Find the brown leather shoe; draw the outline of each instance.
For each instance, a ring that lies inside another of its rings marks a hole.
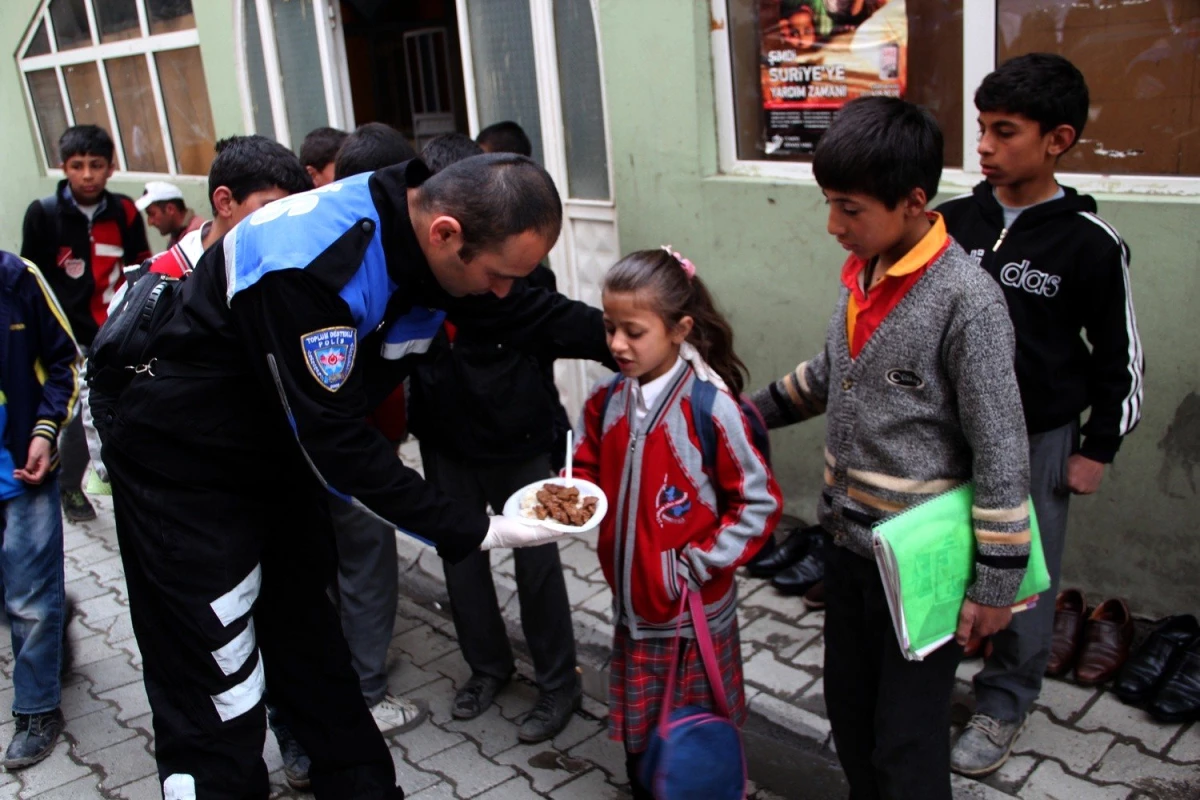
[[[1056,601],[1056,609],[1053,624],[1051,651],[1045,672],[1049,676],[1060,676],[1069,671],[1074,662],[1079,649],[1081,636],[1085,619],[1086,603],[1083,593],[1077,589],[1067,589],[1059,592]]]
[[[825,599],[824,580],[816,584],[805,593],[802,599],[805,606],[811,610],[820,610],[826,607]]]
[[[1077,682],[1082,685],[1094,685],[1107,681],[1116,674],[1127,659],[1134,636],[1134,624],[1126,602],[1120,598],[1107,600],[1095,609],[1085,624],[1076,672]]]

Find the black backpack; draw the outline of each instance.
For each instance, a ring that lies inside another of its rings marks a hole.
[[[125,295],[100,328],[93,342],[88,358],[86,378],[91,389],[115,396],[140,372],[153,372],[153,366],[147,355],[152,335],[166,315],[181,282],[177,279],[149,271],[149,260],[138,269],[125,273],[126,289]]]

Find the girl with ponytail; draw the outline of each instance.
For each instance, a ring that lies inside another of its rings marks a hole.
[[[740,726],[746,715],[736,611],[735,569],[753,556],[773,531],[781,512],[781,494],[737,400],[746,380],[746,368],[733,349],[733,334],[691,261],[669,248],[632,252],[610,270],[603,285],[604,320],[610,348],[621,374],[597,387],[585,405],[574,460],[576,474],[602,487],[611,506],[600,528],[597,555],[613,593],[615,629],[610,677],[610,735],[624,744],[635,800],[652,797],[639,765],[658,721],[670,678],[675,689],[671,707],[719,708]],[[706,672],[695,624],[708,628],[719,677]],[[683,594],[699,593],[705,620],[693,620]],[[679,657],[673,656],[679,630]]]

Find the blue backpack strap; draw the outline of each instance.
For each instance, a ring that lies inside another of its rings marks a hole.
[[[717,444],[715,426],[713,419],[713,409],[718,390],[714,384],[695,378],[690,398],[693,422],[700,444],[703,465],[706,471],[711,472],[715,467]]]

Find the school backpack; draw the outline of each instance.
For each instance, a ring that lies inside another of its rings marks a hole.
[[[700,444],[703,466],[710,474],[715,470],[716,460],[717,438],[712,413],[716,397],[720,390],[712,383],[696,378],[693,382],[692,392],[690,397],[693,422]],[[736,398],[740,409],[749,422],[752,443],[770,466],[770,439],[767,425],[762,414],[747,395],[743,394]],[[608,383],[601,411],[601,421],[605,418],[612,397],[623,376],[618,374]]]
[[[686,580],[680,579],[681,600],[676,632],[672,646],[672,657],[659,719],[640,766],[640,779],[657,800],[743,800],[746,791],[747,773],[740,732],[732,720],[706,618],[700,593],[690,591]],[[697,643],[713,695],[715,712],[694,705],[672,709],[679,661],[680,631],[684,607],[689,607]]]

